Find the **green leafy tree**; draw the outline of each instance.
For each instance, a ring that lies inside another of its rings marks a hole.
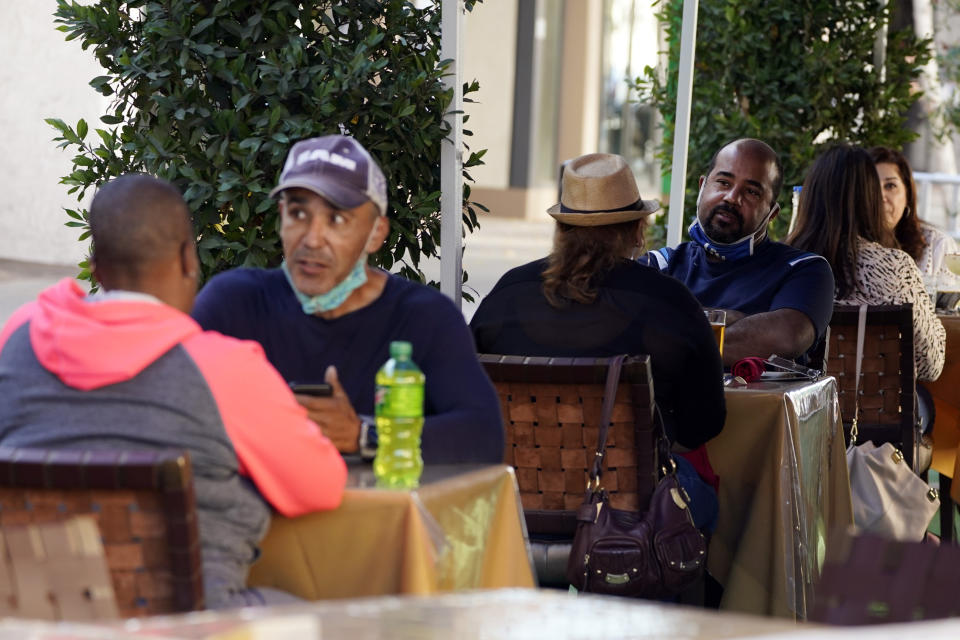
[[[685,228],[695,215],[698,177],[703,174],[713,153],[728,141],[741,137],[754,137],[766,141],[782,156],[785,182],[779,201],[785,212],[771,225],[774,238],[784,236],[790,215],[790,185],[800,185],[811,162],[824,147],[840,141],[863,145],[881,144],[899,148],[917,135],[905,128],[907,110],[920,96],[913,83],[930,56],[930,43],[905,30],[888,35],[883,75],[873,64],[876,35],[889,14],[880,1],[837,2],[833,0],[701,0],[699,13],[684,214]],[[664,136],[659,156],[669,172],[673,144],[683,0],[661,0],[657,15],[665,29],[668,46],[666,70],[647,67],[643,75],[631,81],[642,97],[655,103],[662,117]],[[664,242],[664,215],[652,234],[654,241]]]
[[[367,0],[300,2],[288,0],[107,0],[82,4],[59,0],[54,16],[68,40],[77,39],[96,56],[105,73],[91,80],[90,85],[113,100],[109,113],[100,118],[107,127],[93,130],[82,119],[73,127],[55,117],[47,120],[59,133],[55,140],[76,152],[71,173],[61,180],[80,200],[88,190],[124,172],[143,171],[165,178],[181,188],[194,220],[204,278],[235,266],[274,266],[281,260],[277,209],[268,193],[278,179],[288,148],[299,139],[340,132],[355,136],[380,162],[388,182],[392,234],[372,262],[422,282],[421,257],[437,256],[440,234],[440,146],[450,127],[444,122],[453,94],[442,85],[451,61],[440,59],[440,3],[420,9],[405,0]],[[469,202],[470,188],[464,185],[462,223],[469,232],[477,226],[476,205]],[[70,209],[68,225],[81,228],[81,241],[89,237],[86,210]],[[464,171],[481,163],[483,151],[464,154]],[[465,95],[479,89],[474,82],[464,85]],[[90,278],[86,261],[81,276]]]

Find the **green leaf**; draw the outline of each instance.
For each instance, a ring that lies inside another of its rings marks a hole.
[[[191,31],[189,35],[192,38],[196,36],[206,29],[215,22],[216,22],[217,18],[212,16],[199,21],[194,27]]]

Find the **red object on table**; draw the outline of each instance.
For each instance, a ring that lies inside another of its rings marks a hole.
[[[765,360],[759,357],[748,357],[740,360],[733,365],[732,370],[732,375],[742,377],[746,382],[751,382],[759,379],[765,370]]]

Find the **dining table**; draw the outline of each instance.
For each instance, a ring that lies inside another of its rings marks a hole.
[[[425,595],[459,590],[534,586],[535,582],[513,468],[505,465],[426,465],[418,488],[410,490],[378,488],[369,462],[349,459],[347,488],[338,509],[289,518],[274,514],[268,532],[261,544],[261,555],[251,568],[248,580],[249,586],[278,588],[306,600],[401,594]]]
[[[938,473],[948,478],[957,478],[960,471],[957,450],[960,443],[960,314],[942,312],[937,315],[945,329],[946,337],[945,365],[937,381],[925,381],[921,383],[930,393],[934,401],[935,409],[934,429],[932,434],[933,448],[931,468]],[[951,496],[955,502],[960,502],[960,482],[951,483]]]
[[[706,445],[710,462],[719,479],[719,521],[708,547],[708,570],[724,589],[720,607],[725,610],[805,620],[827,548],[829,534],[836,530],[846,530],[853,522],[849,480],[835,378],[828,376],[815,380],[784,377],[771,373],[769,379],[728,386],[725,392],[727,415],[723,431]]]
[[[634,640],[896,640],[915,637],[927,640],[954,640],[960,636],[960,619],[947,619],[894,624],[843,627],[814,624],[624,598],[570,594],[554,590],[502,589],[421,596],[391,596],[193,613],[126,620],[86,623],[36,621],[12,618],[0,619],[0,640],[141,640],[252,640],[263,638],[382,640],[387,638],[426,640],[483,640],[504,638],[528,640],[596,640],[600,638],[627,638]]]

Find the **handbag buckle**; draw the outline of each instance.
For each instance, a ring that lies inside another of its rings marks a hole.
[[[681,490],[671,487],[670,490],[671,497],[678,508],[682,509],[686,508],[688,503],[684,499],[683,495],[681,494]]]
[[[664,477],[671,474],[675,473],[677,469],[676,463],[672,457],[673,456],[668,456],[667,459],[669,464],[669,468],[665,465],[661,465],[661,476]]]
[[[926,495],[927,499],[931,502],[935,502],[939,499],[940,495],[939,494],[939,489],[931,487]]]
[[[903,454],[899,449],[895,449],[893,453],[891,454],[891,458],[894,464],[900,464],[904,458]]]

